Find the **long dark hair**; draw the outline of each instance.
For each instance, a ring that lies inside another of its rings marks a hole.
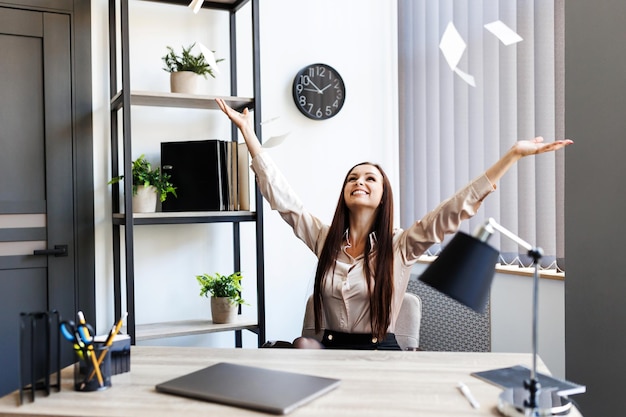
[[[364,253],[364,270],[367,282],[370,300],[372,334],[382,340],[386,333],[390,323],[390,310],[394,288],[393,281],[393,197],[390,183],[386,174],[378,164],[367,162],[362,162],[352,167],[346,175],[333,219],[318,262],[315,278],[314,289],[315,332],[321,331],[322,313],[322,290],[324,277],[332,269],[343,244],[344,234],[349,225],[349,212],[344,197],[344,190],[351,172],[357,167],[363,165],[370,165],[376,167],[381,173],[383,180],[383,192],[381,202],[376,211],[375,218],[370,233],[374,231],[376,244],[374,252],[370,240],[366,238],[366,245]],[[371,284],[373,278],[373,289]]]

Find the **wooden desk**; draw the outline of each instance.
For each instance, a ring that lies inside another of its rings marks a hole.
[[[105,391],[86,393],[72,391],[72,370],[63,373],[62,392],[53,392],[48,398],[39,393],[35,402],[17,406],[19,398],[17,392],[0,399],[0,416],[126,416],[221,416],[261,416],[266,414],[238,408],[158,393],[153,389],[156,384],[218,362],[229,362],[342,379],[339,388],[294,411],[290,416],[330,417],[335,416],[349,417],[420,416],[456,417],[486,415],[499,416],[496,407],[500,389],[470,376],[471,372],[485,370],[518,364],[531,365],[531,354],[418,352],[344,351],[276,349],[229,349],[150,347],[133,346],[131,354],[131,372],[113,376],[111,388]],[[481,405],[476,411],[455,387],[459,381],[465,382]],[[579,417],[580,413],[574,408],[569,415]],[[547,372],[546,367],[540,362],[539,371]]]

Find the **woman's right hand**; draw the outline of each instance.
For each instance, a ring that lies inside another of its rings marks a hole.
[[[244,132],[247,127],[253,128],[252,127],[253,122],[251,114],[246,107],[242,112],[238,112],[230,107],[223,99],[217,98],[215,100],[220,108],[239,129]]]
[[[241,113],[233,109],[222,99],[217,98],[215,100],[220,108],[238,128],[242,133],[248,149],[252,158],[262,151],[261,144],[255,133],[253,123],[253,119],[252,115],[246,107]]]

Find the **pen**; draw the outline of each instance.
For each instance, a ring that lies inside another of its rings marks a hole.
[[[459,382],[457,386],[457,387],[470,403],[473,408],[477,409],[481,406],[480,405],[477,401],[472,394],[470,390],[463,382]]]
[[[87,347],[88,351],[88,356],[90,356],[94,367],[94,370],[98,379],[99,385],[102,387],[104,383],[102,375],[99,366],[98,362],[95,355],[95,351],[92,343],[89,343]],[[87,327],[83,312],[79,310],[77,314],[82,329],[83,329],[85,339],[88,340],[91,336]]]

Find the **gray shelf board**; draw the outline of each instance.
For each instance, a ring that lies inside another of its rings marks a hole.
[[[137,225],[148,224],[179,224],[202,223],[233,222],[256,221],[256,213],[249,211],[192,211],[190,212],[166,212],[144,213],[133,213],[133,224]],[[113,224],[122,225],[126,223],[125,213],[113,213]]]
[[[197,109],[220,110],[215,100],[217,98],[223,99],[226,103],[234,109],[240,111],[247,107],[252,108],[254,104],[254,99],[249,97],[218,96],[212,95],[202,95],[162,92],[136,91],[131,91],[130,100],[131,105],[142,106],[179,108]],[[111,110],[118,110],[123,106],[122,93],[124,92],[120,91],[111,99]]]
[[[174,321],[136,325],[136,340],[138,341],[203,334],[228,331],[243,330],[255,330],[259,327],[256,319],[247,318],[244,316],[238,316],[234,323],[222,324],[214,324],[211,319],[203,320],[190,320]]]
[[[205,0],[201,8],[211,9],[215,9],[230,10],[234,11],[237,10],[247,3],[250,0]],[[187,6],[190,2],[190,0],[143,0],[146,1],[150,1],[152,2]]]
[[[139,91],[131,91],[131,105],[161,107],[173,107],[203,109],[220,109],[214,99],[221,98],[233,108],[239,110],[248,107],[252,107],[254,100],[248,97],[215,96],[211,95],[199,95],[176,93]]]

